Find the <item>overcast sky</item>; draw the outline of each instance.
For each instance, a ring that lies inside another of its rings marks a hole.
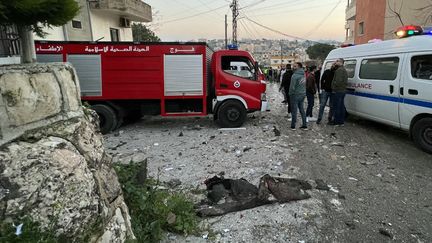
[[[240,8],[240,13],[238,25],[238,38],[257,38],[284,39],[288,38],[265,28],[265,27],[282,32],[287,35],[313,40],[324,39],[332,39],[341,41],[345,40],[345,16],[346,0],[238,0]],[[155,16],[151,24],[157,35],[165,41],[174,41],[179,40],[184,41],[201,38],[212,39],[224,39],[224,16],[228,13],[228,37],[231,38],[232,28],[232,13],[229,5],[232,0],[143,0],[151,5]]]

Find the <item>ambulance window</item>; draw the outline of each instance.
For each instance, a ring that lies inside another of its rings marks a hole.
[[[348,76],[348,78],[354,78],[356,64],[356,60],[345,60],[344,65],[345,68],[347,72]]]
[[[413,78],[428,80],[432,80],[432,55],[425,55],[421,56],[415,56],[411,58],[411,73]]]
[[[233,56],[223,56],[222,59],[222,68],[225,72],[235,76],[252,80],[255,80],[255,69],[253,64],[249,59],[245,57]]]
[[[399,63],[399,57],[390,57],[388,58],[382,58],[366,59],[362,60],[361,64],[359,77],[362,79],[389,80],[395,80],[397,76],[398,67]]]

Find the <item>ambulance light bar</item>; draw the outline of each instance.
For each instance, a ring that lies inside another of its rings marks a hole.
[[[407,26],[403,26],[396,29],[395,33],[398,38],[403,38],[415,35],[419,35],[423,34],[423,30],[422,27],[418,26],[411,25]]]
[[[426,26],[428,27],[423,27],[423,34],[430,35],[432,35],[432,26]]]

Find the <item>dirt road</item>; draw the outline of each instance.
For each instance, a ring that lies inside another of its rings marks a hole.
[[[220,130],[213,122],[212,118],[145,118],[138,122],[121,128],[119,132],[106,135],[106,146],[118,162],[126,162],[132,159],[148,158],[150,176],[158,176],[163,181],[181,180],[178,190],[185,192],[197,201],[204,196],[196,194],[205,188],[203,181],[223,171],[226,178],[244,178],[257,186],[260,177],[265,174],[303,179],[314,184],[316,179],[323,179],[333,189],[329,191],[311,190],[311,199],[283,204],[274,204],[203,220],[202,224],[210,229],[200,237],[184,237],[168,234],[167,242],[204,242],[208,241],[227,242],[375,242],[395,241],[400,242],[432,242],[432,156],[417,149],[405,133],[389,127],[357,118],[350,118],[344,127],[310,124],[308,131],[291,131],[286,117],[287,111],[276,85],[270,83],[268,91],[272,107],[271,112],[250,114],[242,129],[230,131]]]

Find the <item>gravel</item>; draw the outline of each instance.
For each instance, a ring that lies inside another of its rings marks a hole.
[[[350,118],[344,127],[309,124],[310,131],[290,130],[285,106],[276,84],[269,84],[268,89],[272,112],[251,113],[241,129],[221,129],[215,125],[211,116],[198,118],[183,117],[145,117],[138,122],[124,126],[119,131],[105,136],[107,149],[118,163],[148,159],[149,175],[170,183],[175,182],[175,189],[186,193],[195,203],[205,197],[204,193],[196,193],[205,191],[204,180],[218,174],[224,174],[225,178],[243,178],[258,186],[259,178],[265,174],[281,177],[303,179],[314,185],[316,180],[328,184],[329,191],[312,189],[310,199],[282,204],[273,204],[202,220],[201,225],[204,230],[202,235],[185,237],[168,233],[166,242],[315,242],[386,241],[390,239],[383,229],[399,242],[432,242],[432,156],[417,149],[403,132],[357,118]]]

